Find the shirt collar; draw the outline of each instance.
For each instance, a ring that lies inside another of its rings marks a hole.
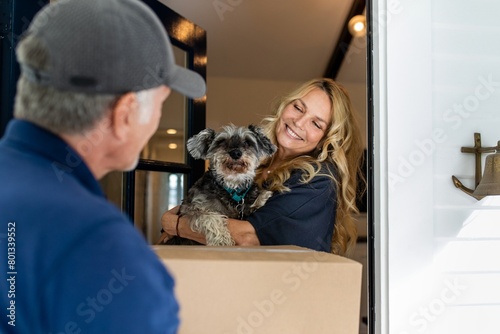
[[[58,180],[62,182],[68,177],[76,178],[82,185],[94,194],[104,197],[103,192],[99,184],[80,155],[63,140],[58,136],[30,122],[16,119],[9,122],[5,135],[3,139],[5,145],[15,147],[23,151],[32,152],[52,162],[51,165]]]

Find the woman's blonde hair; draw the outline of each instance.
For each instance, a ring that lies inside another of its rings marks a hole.
[[[332,239],[331,250],[333,254],[347,255],[356,242],[357,233],[352,214],[359,212],[356,205],[357,184],[361,166],[360,161],[363,152],[358,125],[352,110],[351,102],[347,92],[344,88],[331,79],[321,78],[308,81],[281,99],[277,105],[275,115],[264,118],[262,126],[264,131],[274,144],[277,144],[276,130],[283,111],[289,104],[303,97],[316,88],[325,92],[331,101],[331,121],[323,137],[320,141],[317,149],[312,152],[291,159],[280,165],[266,181],[266,185],[270,190],[282,192],[290,190],[283,184],[290,176],[292,170],[301,169],[304,173],[301,181],[306,183],[319,173],[323,162],[330,162],[335,170],[328,174],[336,184],[337,190],[337,205],[335,226]],[[258,173],[262,173],[265,168],[270,165],[272,160],[270,159],[264,162]]]

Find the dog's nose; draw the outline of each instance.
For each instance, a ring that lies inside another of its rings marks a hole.
[[[234,149],[229,152],[230,157],[235,160],[239,159],[242,155],[242,154],[241,150],[237,149]]]

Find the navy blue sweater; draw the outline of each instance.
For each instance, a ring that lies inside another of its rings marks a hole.
[[[26,121],[15,120],[10,123],[5,136],[0,142],[0,269],[0,297],[1,307],[0,333],[175,333],[178,327],[178,305],[173,294],[173,280],[129,220],[105,199],[98,183],[80,157],[60,138]],[[10,266],[6,267],[7,259],[11,259]]]
[[[304,184],[299,181],[303,173],[295,170],[284,184],[290,188],[290,192],[276,193],[267,201],[265,205],[246,218],[254,227],[261,245],[295,245],[321,251],[330,252],[336,212],[336,188],[331,178],[323,175],[316,175],[309,183]]]

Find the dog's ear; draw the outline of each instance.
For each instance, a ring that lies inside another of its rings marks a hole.
[[[270,156],[274,154],[276,152],[277,148],[263,132],[261,128],[256,126],[252,124],[248,126],[249,130],[253,132],[254,133],[257,140],[259,151],[263,156],[265,155]]]
[[[215,131],[211,129],[207,128],[196,135],[190,138],[187,142],[187,149],[193,158],[198,159],[206,159],[207,154],[209,148],[215,137]]]

